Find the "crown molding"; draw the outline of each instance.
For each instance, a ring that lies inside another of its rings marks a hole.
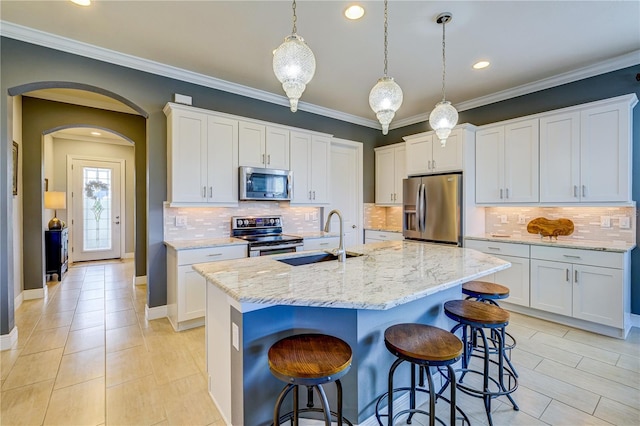
[[[0,21],[0,36],[6,37],[110,63],[121,66],[223,91],[289,108],[289,100],[283,96],[209,76],[107,49],[4,21]],[[464,111],[583,79],[635,65],[640,63],[640,49],[624,55],[551,77],[455,104],[458,111]],[[363,126],[380,130],[382,126],[376,121],[301,101],[297,109],[307,112]],[[390,126],[391,130],[422,122],[427,121],[430,111],[395,121]]]
[[[529,83],[488,95],[455,104],[456,109],[460,112],[502,101],[580,80],[640,64],[640,49],[629,53],[581,68]],[[428,121],[430,112],[424,114],[420,114],[394,122],[389,128],[392,129],[403,127],[421,122]]]
[[[57,50],[129,68],[231,93],[282,106],[289,108],[289,99],[282,95],[278,95],[265,91],[157,62],[144,59],[130,55],[34,29],[5,21],[0,21],[0,35],[6,37]],[[368,127],[380,129],[380,124],[376,121],[334,110],[305,102],[299,102],[298,109],[307,112]]]

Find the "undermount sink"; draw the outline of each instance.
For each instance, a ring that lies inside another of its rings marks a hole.
[[[276,260],[292,266],[298,266],[318,263],[320,262],[333,261],[338,259],[337,255],[330,253],[317,253],[309,255],[279,259]],[[346,255],[347,258],[358,257],[364,255],[361,253],[347,252]]]

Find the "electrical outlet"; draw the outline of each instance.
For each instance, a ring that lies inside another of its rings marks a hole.
[[[507,215],[503,215],[499,216],[500,218],[500,223],[503,224],[507,224],[508,222]]]
[[[311,213],[312,222],[313,221],[317,221],[318,219],[318,212],[315,211]]]
[[[610,228],[611,226],[611,216],[601,216],[601,228]]]
[[[181,215],[177,215],[175,218],[175,226],[178,227],[186,227],[187,225],[187,216]]]
[[[630,218],[627,216],[621,216],[619,219],[619,228],[622,229],[630,229]]]
[[[518,219],[517,223],[520,224],[524,224],[526,223],[526,219],[524,214],[518,214]]]

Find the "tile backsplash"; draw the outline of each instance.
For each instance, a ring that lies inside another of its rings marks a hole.
[[[226,208],[218,207],[170,207],[165,202],[164,209],[164,241],[179,241],[228,237],[230,233],[230,220],[231,216],[279,215],[283,216],[283,232],[291,234],[311,232],[316,232],[320,230],[322,214],[322,208],[314,207],[291,207],[287,202],[240,202],[238,206]],[[176,216],[182,216],[186,221],[186,226],[176,226]]]
[[[382,229],[398,231],[402,231],[402,207],[400,206],[389,207],[377,206],[372,203],[364,203],[364,228],[373,229]]]
[[[514,236],[532,236],[527,231],[527,224],[532,220],[538,217],[543,217],[550,219],[566,218],[574,221],[574,234],[560,238],[568,239],[602,241],[603,240],[615,242],[636,243],[636,231],[637,224],[635,207],[491,207],[485,209],[485,232],[489,234],[504,234]],[[601,220],[603,216],[610,218],[610,227],[601,227]],[[629,218],[629,229],[620,228],[621,218],[624,223],[624,218]],[[519,215],[524,215],[524,224],[518,224]],[[505,215],[507,223],[501,223]]]

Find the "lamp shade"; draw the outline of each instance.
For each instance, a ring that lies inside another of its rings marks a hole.
[[[44,207],[47,209],[55,209],[53,210],[62,209],[66,209],[66,193],[64,192],[48,191],[44,193]]]
[[[403,93],[399,85],[390,77],[384,76],[378,80],[377,84],[371,89],[369,96],[369,104],[382,126],[382,131],[384,135],[388,135],[389,125],[403,101]]]
[[[433,130],[435,130],[436,134],[442,145],[444,147],[447,139],[453,128],[457,124],[458,116],[457,110],[447,101],[442,101],[437,104],[430,114],[429,123]]]
[[[277,78],[282,84],[284,90],[290,101],[290,108],[292,112],[297,112],[298,101],[306,87],[313,77],[315,72],[316,66],[315,56],[302,37],[293,34],[285,38],[285,41],[274,51],[273,60],[273,69]]]

